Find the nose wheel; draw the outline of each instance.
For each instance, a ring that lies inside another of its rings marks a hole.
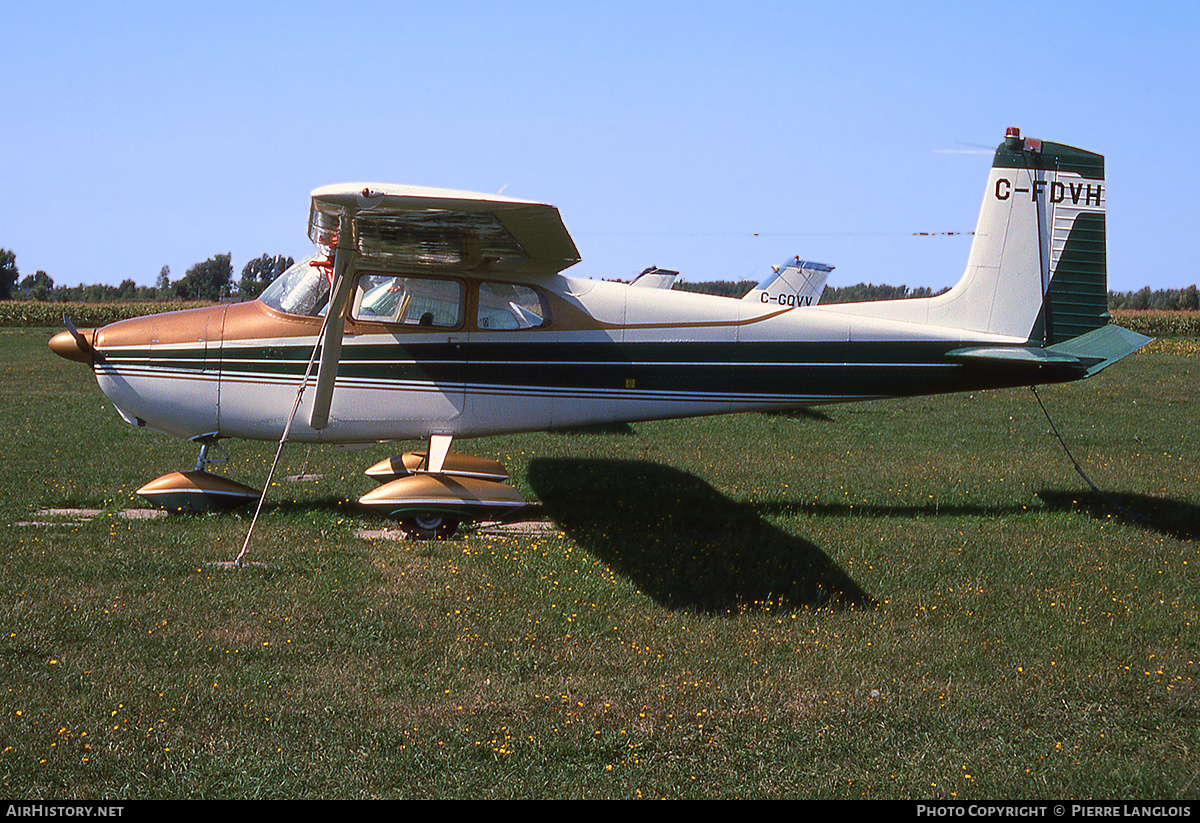
[[[228,461],[228,456],[212,436],[200,439],[201,449],[195,468],[191,471],[170,473],[154,480],[138,489],[137,493],[153,505],[173,512],[200,513],[227,510],[259,500],[261,496],[257,490],[207,470],[207,466],[213,463]],[[209,456],[209,448],[215,448],[223,457],[215,458]]]

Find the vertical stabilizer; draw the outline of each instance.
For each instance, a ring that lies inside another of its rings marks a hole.
[[[801,260],[794,256],[779,267],[772,267],[774,272],[741,299],[745,301],[791,307],[817,306],[823,293],[828,276],[834,267],[819,263]]]
[[[1012,128],[996,152],[965,274],[960,282],[940,300],[938,321],[971,330],[1025,338],[1048,346],[1070,339],[1108,324],[1107,297],[1104,156],[1061,144],[1021,137],[1018,129]]]
[[[679,273],[678,271],[661,269],[655,265],[643,270],[630,284],[634,286],[645,288],[671,289]]]

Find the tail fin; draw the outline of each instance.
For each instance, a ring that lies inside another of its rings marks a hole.
[[[1011,128],[1004,142],[997,148],[964,278],[940,301],[939,321],[966,329],[1023,338],[1048,346],[1079,336],[1108,324],[1107,299],[1104,156],[1056,143],[1020,137],[1019,129]]]
[[[672,270],[660,269],[655,265],[645,269],[632,281],[630,285],[646,288],[671,289],[679,272]]]
[[[748,301],[766,303],[781,306],[796,307],[811,306],[819,303],[829,273],[834,267],[823,264],[801,260],[795,256],[779,267],[772,267],[774,272],[741,299]]]
[[[970,344],[946,353],[953,359],[990,361],[1066,370],[1071,380],[1091,375],[1148,343],[1151,339],[1108,323],[1103,156],[1065,145],[1021,137],[1014,127],[997,148],[965,274],[953,289],[931,298],[838,305],[833,312],[926,324],[956,331],[1000,336],[1009,339]]]

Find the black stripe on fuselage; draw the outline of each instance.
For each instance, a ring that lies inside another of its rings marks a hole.
[[[908,342],[630,343],[515,342],[451,342],[363,344],[343,345],[338,380],[362,386],[396,384],[504,389],[512,392],[549,391],[554,393],[622,391],[710,396],[744,395],[846,398],[923,395],[1067,380],[1067,371],[1045,367],[1035,372],[1027,366],[951,361],[944,355],[962,343],[947,341]],[[210,349],[207,361],[198,350],[131,349],[105,353],[105,368],[212,373],[218,367],[226,379],[297,380],[307,367],[312,350],[307,344]]]

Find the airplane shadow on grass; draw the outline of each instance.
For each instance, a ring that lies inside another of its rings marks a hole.
[[[890,505],[784,502],[760,504],[754,508],[763,514],[787,516],[802,514],[827,516],[934,517],[987,517],[1020,516],[1035,510],[1059,512],[1083,512],[1099,520],[1113,519],[1185,540],[1200,539],[1200,506],[1188,502],[1133,493],[1107,493],[1102,495],[1093,492],[1044,489],[1036,493],[1041,505],[1010,504],[936,503],[898,506]]]
[[[783,611],[806,607],[871,608],[876,603],[859,585],[815,545],[766,523],[753,507],[732,501],[693,475],[666,466],[639,461],[536,458],[529,465],[527,477],[546,513],[575,541],[620,574],[627,576],[638,588],[668,608],[720,614],[745,608],[760,608]]]
[[[1154,530],[1181,540],[1194,540],[1200,538],[1200,507],[1192,503],[1166,498],[1159,498],[1131,492],[1107,492],[1102,495],[1095,492],[1069,492],[1057,490],[1041,490],[1038,495],[1052,511],[1082,511],[1093,517],[1103,520],[1115,518],[1132,525]]]

